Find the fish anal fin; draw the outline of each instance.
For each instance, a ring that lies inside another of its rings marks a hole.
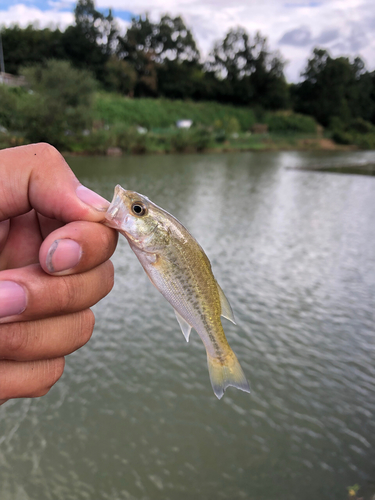
[[[219,400],[224,394],[225,390],[228,386],[232,386],[245,392],[250,393],[250,387],[243,371],[233,351],[226,359],[224,363],[217,359],[207,354],[207,360],[211,384],[214,392]]]
[[[186,340],[188,343],[189,341],[189,336],[191,331],[191,327],[183,317],[175,310],[174,309],[176,317],[179,324]]]
[[[227,299],[219,284],[217,284],[217,286],[220,298],[221,308],[221,316],[229,320],[233,323],[236,324],[233,312],[228,300]]]

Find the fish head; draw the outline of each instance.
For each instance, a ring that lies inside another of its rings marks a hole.
[[[164,227],[161,209],[153,203],[145,196],[133,191],[123,189],[121,186],[117,185],[115,189],[114,196],[106,214],[106,225],[116,229],[124,235],[135,245],[146,250],[152,250],[161,245],[165,244],[168,233],[168,229]]]

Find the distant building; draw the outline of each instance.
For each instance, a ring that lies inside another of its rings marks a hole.
[[[192,126],[193,122],[194,121],[187,119],[183,119],[185,120],[178,120],[176,123],[177,128],[182,129],[188,129]]]

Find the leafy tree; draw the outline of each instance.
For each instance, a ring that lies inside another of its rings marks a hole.
[[[137,83],[135,89],[135,95],[149,95],[153,96],[156,95],[157,81],[155,55],[153,44],[153,36],[154,26],[147,16],[143,17],[133,18],[131,25],[126,32],[124,37],[118,37],[117,56],[131,64],[134,68],[137,74]]]
[[[119,37],[118,42],[117,55],[134,66],[138,76],[135,95],[157,95],[159,89],[162,94],[170,96],[182,95],[175,87],[173,78],[180,75],[186,80],[186,74],[197,65],[199,58],[199,52],[190,30],[186,27],[181,17],[173,18],[165,14],[158,23],[153,23],[147,16],[134,18],[124,37]],[[183,79],[178,82],[183,84]]]
[[[22,73],[26,78],[33,92],[24,99],[20,110],[23,120],[23,129],[27,138],[32,141],[46,141],[58,147],[66,147],[70,137],[80,134],[82,130],[90,125],[91,117],[91,104],[95,83],[88,71],[73,68],[69,62],[65,61],[50,60],[46,63],[33,66],[24,69]]]
[[[106,17],[96,9],[93,0],[79,0],[74,11],[76,28],[83,34],[85,38],[93,44],[98,44],[104,54],[108,56],[112,54],[113,50],[118,34],[118,30],[113,17],[111,9]]]
[[[7,28],[3,27],[1,32],[4,56],[5,70],[9,73],[17,75],[21,67],[32,64],[39,63],[49,58],[61,59],[66,58],[66,54],[62,42],[63,33],[58,30],[51,30],[47,28],[41,30],[31,25],[23,29],[16,25]]]
[[[118,30],[111,11],[105,16],[95,9],[94,0],[78,0],[74,13],[75,15],[75,25],[67,28],[63,34],[62,39],[63,47],[68,59],[77,67],[84,67],[94,73],[97,78],[101,81],[105,81],[105,65],[113,52],[117,42]]]
[[[134,90],[137,79],[137,75],[133,66],[126,61],[118,59],[116,56],[112,56],[107,62],[105,66],[105,77],[104,81],[107,89],[121,93],[132,97],[134,94]]]
[[[216,77],[221,83],[218,99],[241,104],[256,105],[271,109],[282,108],[288,106],[288,91],[283,72],[284,63],[279,55],[271,53],[268,48],[266,39],[258,32],[252,40],[244,28],[239,28],[229,31],[222,42],[217,42],[210,56],[210,60],[207,65],[207,69],[215,74]]]
[[[160,63],[164,62],[165,60],[179,62],[183,62],[187,61],[192,62],[198,62],[200,57],[199,51],[196,45],[196,43],[190,30],[185,26],[184,22],[180,16],[173,18],[168,15],[164,15],[158,24],[157,22],[154,27],[155,29],[153,39],[154,49]]]
[[[354,118],[360,117],[366,120],[374,119],[375,102],[372,97],[373,87],[372,76],[366,70],[363,61],[358,57],[352,62],[346,57],[332,58],[327,50],[315,48],[312,56],[308,61],[306,68],[302,75],[304,79],[301,83],[293,87],[294,110],[314,116],[323,126],[328,126],[334,117],[343,124],[347,124]]]

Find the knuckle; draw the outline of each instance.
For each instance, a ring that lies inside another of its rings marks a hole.
[[[34,149],[34,153],[44,156],[55,157],[61,157],[61,155],[55,147],[48,143],[42,142],[38,143],[37,143],[30,146]]]
[[[49,359],[49,360],[20,363],[12,361],[4,361],[0,362],[0,400],[24,397],[39,397],[44,396],[59,379],[63,373],[65,362],[64,358]]]
[[[59,312],[71,311],[74,310],[79,300],[79,291],[80,287],[76,285],[80,277],[73,275],[68,276],[63,276],[59,277],[59,290],[54,289],[55,294],[56,306],[56,310]]]
[[[109,256],[112,255],[115,249],[117,243],[118,237],[118,233],[112,229],[105,226],[101,226],[104,231],[101,231],[101,248],[103,248],[105,254]]]
[[[2,338],[2,352],[0,358],[5,358],[11,359],[14,357],[18,357],[27,350],[28,345],[29,341],[29,337],[25,331],[25,325],[21,323],[12,323],[4,326],[1,330]]]

